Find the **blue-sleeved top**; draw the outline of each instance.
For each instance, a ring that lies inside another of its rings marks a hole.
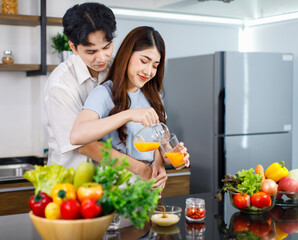
[[[133,142],[133,136],[140,130],[144,127],[141,123],[129,122],[126,124],[127,128],[126,132],[128,136],[126,140],[126,146],[120,142],[117,130],[114,131],[105,136],[100,140],[105,141],[112,137],[112,144],[113,148],[134,158],[138,160],[151,162],[154,158],[154,151],[144,152],[140,152],[134,147]],[[100,118],[104,118],[108,116],[110,112],[114,107],[114,103],[112,99],[112,94],[111,89],[114,83],[110,80],[103,84],[98,86],[92,90],[85,103],[83,109],[88,109],[93,111],[97,113]],[[147,108],[151,107],[149,102],[141,90],[140,88],[135,92],[128,92],[131,102],[130,109],[141,108]]]

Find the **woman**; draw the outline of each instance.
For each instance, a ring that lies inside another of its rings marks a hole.
[[[163,39],[157,31],[150,27],[143,26],[134,29],[126,36],[119,49],[108,74],[104,82],[93,90],[87,99],[83,109],[75,121],[70,138],[71,144],[86,144],[99,139],[106,140],[112,137],[112,144],[114,148],[136,159],[150,163],[154,161],[161,163],[163,162],[159,150],[142,153],[135,149],[133,145],[133,136],[144,126],[149,126],[155,123],[161,122],[165,123],[165,110],[162,101],[161,96],[164,92],[163,85],[163,81],[165,57],[165,45]],[[185,155],[186,166],[189,166],[189,156],[182,142],[180,144],[182,151]],[[166,178],[161,180],[157,179],[155,186],[164,187]]]

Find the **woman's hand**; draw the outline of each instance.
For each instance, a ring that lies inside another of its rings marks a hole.
[[[188,152],[187,153],[187,148],[185,147],[183,142],[181,142],[176,146],[175,150],[176,149],[181,152],[184,156],[183,160],[185,161],[185,166],[188,167],[189,167],[190,163],[189,158],[190,156]]]
[[[153,108],[137,108],[135,109],[131,109],[129,110],[131,114],[131,121],[136,122],[138,122],[147,127],[153,125],[151,124],[157,123],[159,122],[159,118],[156,112]]]

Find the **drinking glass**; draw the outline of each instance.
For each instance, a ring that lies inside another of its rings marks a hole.
[[[185,161],[183,160],[184,156],[185,155],[180,152],[181,150],[182,149],[178,146],[179,142],[178,139],[174,133],[171,133],[169,137],[170,138],[166,140],[161,143],[161,147],[163,156],[167,157],[176,170],[178,170],[182,169],[185,165]]]
[[[157,123],[159,124],[154,124],[149,127],[145,127],[143,128],[138,132],[137,132],[133,138],[133,143],[136,149],[141,152],[145,152],[154,150],[158,149],[161,143],[169,138],[169,131],[166,125],[162,123]]]

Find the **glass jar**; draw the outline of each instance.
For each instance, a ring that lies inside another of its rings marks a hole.
[[[2,63],[5,64],[13,64],[14,62],[14,56],[12,55],[12,51],[8,50],[4,51],[4,54],[2,58]]]
[[[133,143],[136,149],[141,152],[145,152],[154,150],[158,149],[161,143],[162,142],[168,139],[170,135],[168,127],[164,124],[163,123],[159,123],[157,124],[153,124],[149,127],[145,127],[143,128],[138,132],[137,132],[133,138]]]
[[[16,0],[1,0],[1,12],[7,14],[17,14],[18,12],[18,1]]]
[[[205,229],[206,231],[205,223],[203,222],[190,222],[186,221],[185,224],[186,236],[186,240],[204,240],[205,238]]]
[[[186,219],[190,222],[200,222],[204,220],[205,218],[205,203],[204,199],[196,198],[187,198],[186,200],[185,215]]]

